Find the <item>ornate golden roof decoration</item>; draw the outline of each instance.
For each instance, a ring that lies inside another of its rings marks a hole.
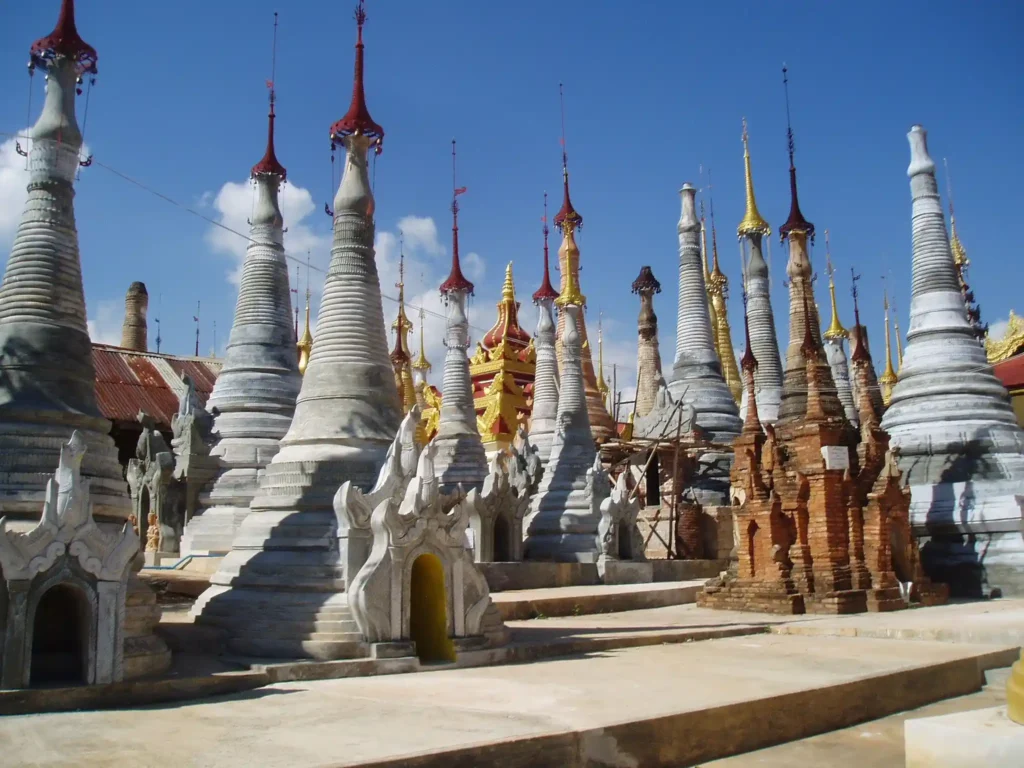
[[[564,271],[566,276],[565,286],[558,297],[554,302],[556,306],[561,307],[572,305],[583,307],[587,301],[581,292],[577,282],[575,272],[571,267]],[[567,243],[567,254],[571,254],[573,250],[578,251],[574,238],[574,231],[568,227],[565,231],[565,239]],[[566,262],[572,264],[571,257]]]
[[[1024,349],[1024,320],[1011,309],[1009,315],[1008,324],[1005,332],[1001,338],[996,339],[990,335],[985,338],[984,344],[987,358],[989,363],[994,364],[1010,358]]]

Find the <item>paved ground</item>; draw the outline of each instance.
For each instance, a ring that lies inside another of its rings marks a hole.
[[[5,717],[0,720],[0,752],[4,766],[76,765],[85,768],[114,765],[249,767],[353,765],[430,750],[484,744],[493,740],[563,734],[576,730],[608,732],[634,720],[656,722],[658,718],[803,691],[823,690],[830,707],[840,706],[831,687],[873,676],[926,667],[983,652],[990,647],[934,642],[899,642],[873,639],[759,635],[708,642],[632,649],[541,663],[365,678],[281,684],[229,697],[168,707]],[[806,718],[803,712],[776,706],[763,727],[785,727],[781,719]],[[705,736],[674,725],[656,738],[701,739]],[[873,697],[882,698],[906,690],[907,684],[888,686],[880,682]],[[601,736],[600,749],[616,753],[616,739]],[[610,765],[635,766],[627,753]]]
[[[895,768],[904,766],[904,723],[908,720],[1005,705],[1005,683],[1007,670],[1002,670],[1002,674],[994,675],[995,680],[978,693],[957,697],[848,728],[729,758],[703,763],[701,768],[791,768],[795,766],[827,766],[831,768]]]

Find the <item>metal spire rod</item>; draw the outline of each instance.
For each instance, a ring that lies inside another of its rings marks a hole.
[[[564,94],[563,83],[559,81],[560,114],[561,116],[561,136],[560,141],[562,149],[562,156],[563,172],[567,172],[567,159],[566,140],[565,121]]]
[[[795,149],[793,132],[791,127],[790,106],[788,87],[788,69],[784,62],[782,69],[784,86],[786,108],[787,126],[788,152],[789,153],[790,167],[794,168],[794,149]]]

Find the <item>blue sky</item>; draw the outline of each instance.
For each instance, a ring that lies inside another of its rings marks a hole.
[[[1015,55],[1024,26],[1015,3],[900,2],[624,3],[576,1],[499,3],[368,0],[367,104],[388,135],[376,168],[377,223],[385,294],[394,295],[395,232],[403,220],[410,260],[410,297],[432,303],[450,247],[450,139],[459,139],[459,184],[470,188],[462,198],[461,243],[479,290],[471,322],[488,328],[506,263],[513,260],[527,330],[536,322],[528,297],[539,283],[541,195],[547,189],[556,210],[560,199],[558,81],[565,82],[568,146],[574,203],[586,219],[580,242],[590,325],[604,311],[609,360],[634,366],[637,302],[628,287],[642,264],[650,264],[666,290],[657,300],[664,364],[671,365],[680,185],[698,179],[699,164],[712,168],[720,254],[734,289],[730,305],[737,347],[742,325],[735,227],[743,212],[741,116],[748,117],[759,208],[776,230],[789,208],[781,64],[788,62],[802,209],[819,230],[830,229],[842,318],[852,324],[849,266],[861,272],[862,312],[881,356],[881,276],[886,273],[906,330],[910,276],[910,210],[906,132],[915,121],[926,125],[934,159],[948,158],[954,175],[958,226],[973,263],[970,275],[986,321],[1003,319],[1018,300],[1019,284],[1007,270],[1022,202],[1024,159],[1017,146],[1024,124],[1024,100]],[[333,196],[327,127],[345,112],[350,97],[354,34],[351,2],[215,2],[141,3],[128,0],[79,0],[78,30],[99,52],[100,77],[92,94],[85,139],[97,160],[210,217],[244,228],[251,193],[242,185],[263,151],[273,11],[281,11],[278,45],[278,156],[289,169],[289,251],[324,267],[329,259],[329,219],[321,208]],[[163,351],[191,352],[195,304],[202,301],[202,352],[210,351],[214,319],[222,350],[234,310],[234,273],[245,243],[95,165],[81,175],[76,202],[88,307],[98,337],[119,336],[124,291],[132,280],[144,280],[151,294],[150,318],[162,317]],[[28,46],[54,26],[59,0],[40,0],[0,7],[0,132],[14,133],[26,125]],[[9,160],[0,159],[0,253],[8,253],[19,211],[19,179]],[[773,234],[773,294],[782,344],[786,344],[783,250]],[[32,122],[42,102],[42,83],[36,78]],[[823,237],[812,257],[824,278]],[[824,279],[817,288],[819,302],[827,302]]]

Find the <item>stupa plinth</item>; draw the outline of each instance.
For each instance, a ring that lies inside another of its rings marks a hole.
[[[1021,536],[1021,500],[1024,495],[1024,436],[1017,424],[1005,389],[993,373],[966,312],[938,194],[934,163],[928,154],[925,129],[915,125],[909,133],[911,160],[908,170],[913,202],[913,254],[910,323],[902,368],[881,426],[889,432],[912,491],[911,514],[916,534],[921,538],[923,563],[933,579],[950,584],[953,595],[978,595],[999,587],[1004,594],[1024,591],[1024,543]]]
[[[316,335],[290,427],[265,471],[247,517],[239,527],[231,549],[192,611],[199,621],[224,629],[232,652],[261,656],[337,658],[360,653],[362,639],[349,612],[344,566],[340,558],[333,498],[346,480],[366,491],[373,486],[400,423],[399,400],[388,349],[374,247],[374,201],[368,174],[368,150],[380,150],[385,131],[367,113],[363,88],[363,25],[365,18],[361,5],[356,14],[358,30],[353,98],[348,113],[330,128],[331,141],[345,146],[345,169],[334,202],[332,255],[317,320]]]
[[[458,228],[458,195],[465,192],[465,188],[455,188],[451,208],[453,216],[452,266],[450,274],[439,288],[446,304],[445,357],[441,406],[436,434],[432,441],[436,449],[433,466],[444,492],[453,492],[461,483],[465,490],[482,485],[486,472],[486,456],[477,424],[467,352],[469,345],[469,328],[466,306],[468,296],[473,293],[474,285],[462,273],[459,255]],[[455,143],[453,139],[453,168],[454,172]]]
[[[289,430],[302,380],[296,357],[289,284],[283,238],[283,218],[277,196],[288,174],[276,157],[274,142],[274,92],[271,88],[266,154],[252,169],[251,178],[256,188],[256,202],[250,221],[249,243],[243,265],[234,319],[222,367],[206,407],[215,414],[210,458],[217,464],[217,475],[199,495],[200,509],[187,525],[182,540],[182,554],[227,553],[256,493],[260,474],[279,449],[279,442]]]

